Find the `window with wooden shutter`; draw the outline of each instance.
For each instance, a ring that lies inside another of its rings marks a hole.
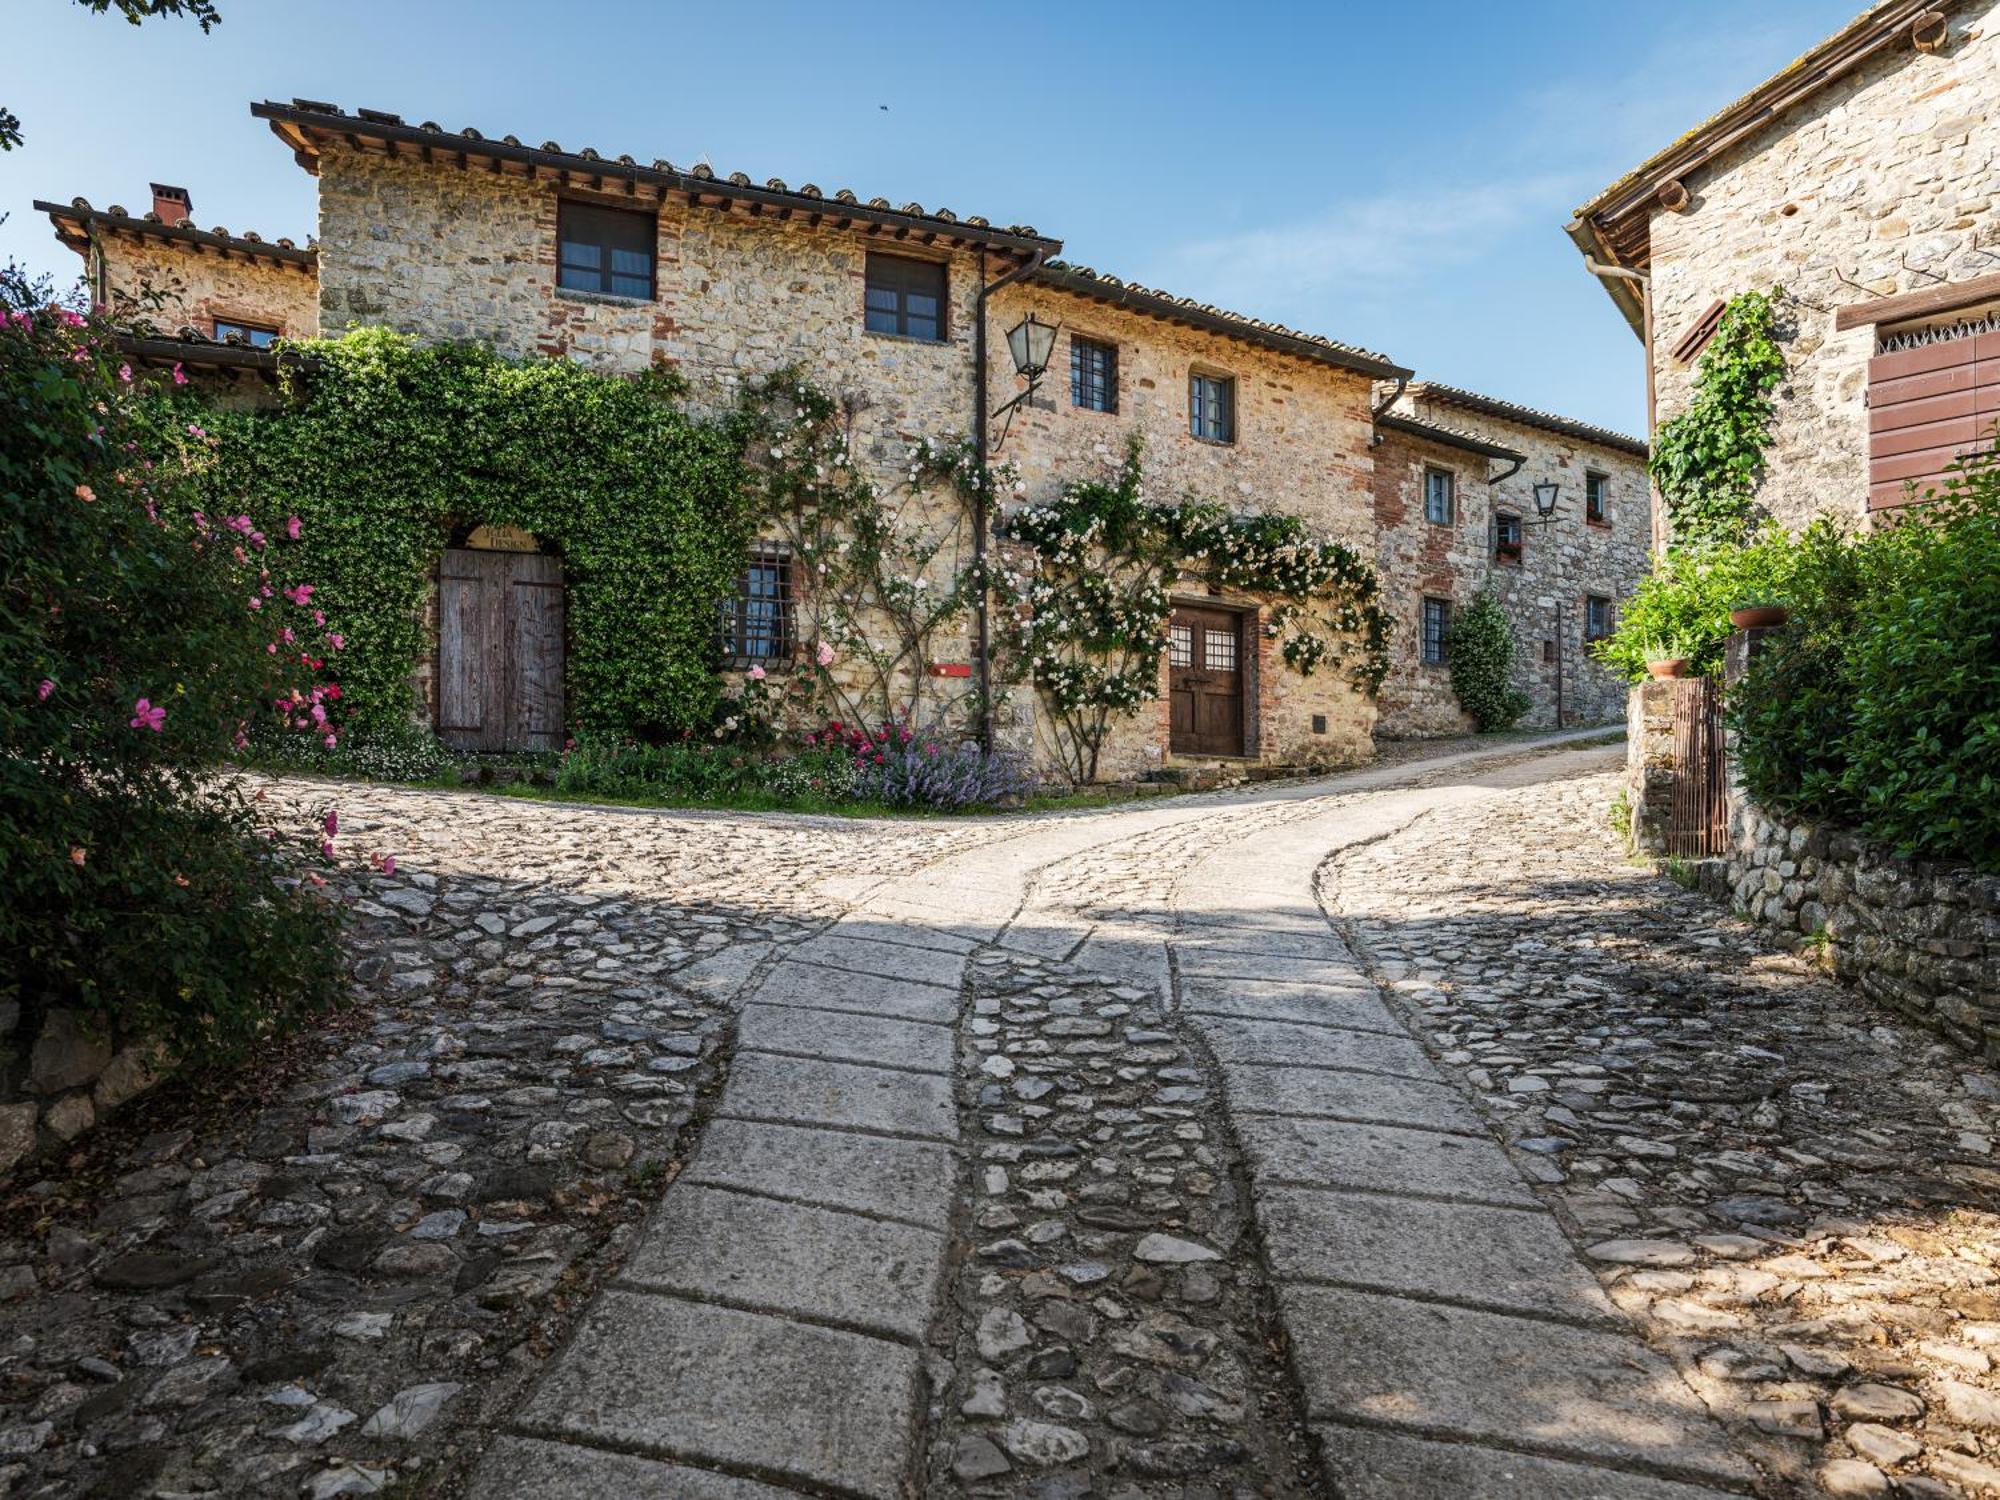
[[[1869,368],[1869,507],[1872,512],[1899,507],[1929,488],[1941,486],[1953,458],[1993,449],[2000,415],[2000,309],[1941,325],[1881,329]]]

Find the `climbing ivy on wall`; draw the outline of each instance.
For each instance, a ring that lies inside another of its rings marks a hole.
[[[286,402],[272,410],[204,413],[201,419],[219,440],[201,483],[208,508],[228,514],[248,503],[302,517],[302,573],[319,581],[321,600],[346,637],[341,673],[344,719],[362,732],[410,718],[412,669],[428,647],[421,613],[440,553],[457,529],[479,523],[522,528],[561,553],[567,590],[568,715],[575,726],[655,735],[703,726],[715,709],[718,600],[732,591],[755,528],[756,490],[745,482],[744,452],[754,440],[757,415],[747,410],[706,422],[681,411],[678,380],[661,370],[631,379],[600,375],[563,360],[513,361],[473,346],[426,345],[382,329],[365,329],[295,347]]]
[[[1774,335],[1773,295],[1750,290],[1730,299],[1697,366],[1692,399],[1685,410],[1659,426],[1654,436],[1650,470],[1664,502],[1674,547],[1742,540],[1756,521],[1754,497],[1762,476],[1774,412],[1771,393],[1785,374],[1785,360]]]

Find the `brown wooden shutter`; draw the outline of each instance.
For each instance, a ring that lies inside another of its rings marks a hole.
[[[1939,484],[1951,459],[1993,447],[1995,423],[2000,421],[2000,332],[1970,332],[1876,355],[1869,365],[1869,509],[1884,510],[1905,504],[1911,482],[1920,491]]]

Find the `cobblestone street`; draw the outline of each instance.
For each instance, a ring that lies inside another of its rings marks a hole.
[[[924,823],[626,811],[424,791],[287,782],[276,796],[340,809],[344,834],[399,861],[355,890],[358,1005],[215,1108],[170,1090],[11,1190],[0,1248],[0,1474],[10,1495],[435,1495],[1179,1500],[1303,1496],[1692,1500],[1715,1496],[2000,1494],[1998,1077],[1835,984],[1701,898],[1626,861],[1608,820],[1622,748],[1451,748],[1347,776],[1066,814]]]

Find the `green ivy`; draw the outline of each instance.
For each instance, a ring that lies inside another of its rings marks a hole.
[[[1754,524],[1754,496],[1762,476],[1774,412],[1771,393],[1785,374],[1785,359],[1775,340],[1772,295],[1750,290],[1730,299],[1698,364],[1690,406],[1656,429],[1649,468],[1666,510],[1674,546],[1738,541]]]
[[[1446,643],[1451,685],[1462,709],[1473,719],[1478,732],[1498,732],[1511,728],[1531,707],[1529,698],[1511,683],[1517,645],[1510,619],[1492,590],[1483,590],[1451,624]]]
[[[204,411],[201,420],[219,439],[202,482],[202,502],[217,513],[245,508],[248,501],[302,518],[302,571],[320,583],[319,601],[347,638],[340,673],[346,722],[364,734],[411,718],[411,672],[427,648],[421,613],[439,555],[457,529],[483,523],[531,531],[564,559],[568,637],[567,712],[573,726],[656,736],[706,725],[716,701],[716,603],[733,589],[755,529],[757,495],[742,460],[756,423],[746,412],[702,422],[680,409],[678,379],[659,370],[632,379],[601,375],[564,360],[509,360],[477,346],[431,345],[373,328],[293,346],[285,402],[267,411]]]

